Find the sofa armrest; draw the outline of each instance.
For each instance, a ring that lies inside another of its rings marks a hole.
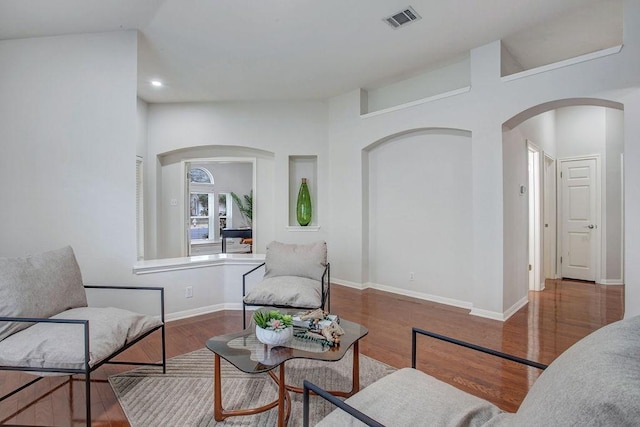
[[[417,335],[422,335],[430,337],[487,354],[539,369],[543,370],[547,368],[547,365],[477,345],[452,338],[439,334],[414,327],[412,330],[412,362],[411,367],[416,369]],[[303,424],[305,427],[309,425],[309,404],[308,400],[310,392],[314,393],[333,404],[362,422],[370,426],[381,426],[381,424],[360,411],[332,395],[316,385],[305,380],[303,391]]]
[[[0,317],[0,321],[26,323],[44,323],[67,324],[79,324],[83,325],[84,343],[84,369],[86,373],[90,370],[89,361],[90,363],[90,348],[89,321],[81,319],[63,319],[41,318],[13,317]],[[79,370],[59,368],[52,369],[48,368],[33,368],[10,366],[0,366],[4,370],[30,371],[45,372],[54,372],[75,373]],[[7,397],[10,395],[5,395],[2,399]]]
[[[539,369],[543,370],[547,368],[547,365],[505,353],[459,340],[439,334],[414,327],[412,330],[412,362],[411,367],[416,368],[416,352],[417,348],[416,341],[418,334],[431,337],[440,340],[491,355]]]
[[[303,384],[303,427],[309,427],[310,412],[309,411],[309,396],[311,392],[330,402],[331,403],[367,425],[373,427],[384,427],[383,425],[357,409],[349,405],[318,386],[304,379]]]
[[[162,323],[165,323],[164,292],[164,287],[148,287],[128,286],[106,285],[84,285],[84,289],[102,289],[125,290],[153,291],[156,291],[160,293],[160,319]]]

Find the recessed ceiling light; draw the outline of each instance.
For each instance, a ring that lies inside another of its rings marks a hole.
[[[157,80],[151,80],[151,85],[155,87],[162,87],[163,85],[163,83],[161,81]]]

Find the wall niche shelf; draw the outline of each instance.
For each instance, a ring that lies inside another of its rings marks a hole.
[[[286,230],[292,232],[318,232],[320,228],[320,226],[314,226],[310,225],[308,226],[288,226],[287,225]]]
[[[318,231],[318,214],[319,212],[317,200],[317,155],[291,155],[289,158],[289,217],[287,230],[292,231]],[[310,194],[312,207],[312,213],[311,222],[308,226],[302,227],[298,224],[296,216],[296,208],[298,192],[303,178],[306,178]]]

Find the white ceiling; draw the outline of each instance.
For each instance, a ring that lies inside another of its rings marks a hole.
[[[421,73],[468,53],[470,49],[500,39],[511,54],[525,69],[620,44],[622,37],[622,0],[257,0],[0,0],[0,39],[9,39],[134,29],[139,30],[138,90],[140,97],[150,102],[269,99],[323,99],[358,88],[372,88]],[[396,31],[381,20],[409,5],[413,7],[423,18]],[[152,78],[162,79],[168,86],[158,89],[148,84]]]

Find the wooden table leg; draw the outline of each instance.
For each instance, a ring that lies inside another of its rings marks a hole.
[[[347,397],[348,397],[358,392],[360,388],[359,373],[359,341],[355,341],[353,348],[353,356],[352,379],[352,388]]]
[[[353,355],[352,378],[352,385],[351,390],[347,391],[332,390],[328,390],[329,393],[335,396],[342,397],[349,397],[353,395],[358,392],[360,388],[359,367],[359,343],[360,342],[356,341],[353,346]],[[290,391],[297,393],[303,393],[303,388],[291,385],[287,385],[286,388],[289,392]],[[316,393],[310,392],[311,395]]]
[[[217,354],[215,354],[214,367],[214,419],[217,421],[221,421],[226,418],[223,414],[222,402],[221,391],[221,366],[220,356]]]
[[[286,364],[282,363],[279,368],[279,380],[278,389],[279,393],[278,400],[278,427],[285,427],[285,395],[286,391],[285,372],[285,365]]]
[[[278,406],[278,425],[283,427],[287,425],[289,419],[291,407],[291,403],[289,395],[286,390],[284,363],[280,365],[280,378],[276,377],[271,371],[268,372],[278,383],[284,385],[279,387],[279,395],[278,399],[259,407],[243,409],[225,410],[222,405],[222,390],[221,367],[221,360],[219,355],[214,353],[215,357],[214,362],[214,420],[221,421],[231,416],[235,416],[252,415],[266,411]],[[285,402],[286,404],[286,413],[285,410]]]

